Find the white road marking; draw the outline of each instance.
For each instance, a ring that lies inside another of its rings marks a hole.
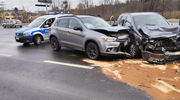
[[[152,86],[156,88],[165,93],[170,93],[168,92],[174,91],[180,93],[180,90],[167,83],[166,82],[161,80],[156,80],[159,82],[154,85],[155,84],[151,84]]]
[[[0,54],[0,56],[9,57],[13,56],[12,55],[6,54]]]
[[[159,84],[160,83],[166,86],[172,90],[180,93],[180,90],[178,89],[177,89],[169,84],[161,80],[159,80]]]
[[[74,64],[68,63],[59,62],[47,60],[43,61],[43,62],[52,64],[63,65],[77,68],[89,69],[93,69],[94,67],[87,66]]]

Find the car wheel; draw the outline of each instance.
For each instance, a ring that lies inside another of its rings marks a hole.
[[[61,48],[60,44],[59,43],[59,42],[56,37],[52,37],[50,40],[50,42],[51,46],[54,51],[59,51]]]
[[[42,41],[42,39],[40,35],[36,35],[34,38],[34,44],[36,45],[40,45]]]
[[[93,60],[95,60],[99,58],[100,56],[99,49],[96,43],[92,42],[89,42],[86,47],[86,53],[88,57],[89,58]]]
[[[23,46],[30,46],[30,44],[28,43],[23,43]]]
[[[131,44],[129,48],[129,52],[132,58],[136,58],[141,56],[140,51],[140,50],[137,45],[133,44]]]

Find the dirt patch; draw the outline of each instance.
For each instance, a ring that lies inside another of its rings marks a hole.
[[[108,61],[110,62],[104,61],[95,61],[87,59],[83,59],[83,61],[90,63],[91,63],[95,66],[97,66],[101,67],[103,73],[116,80],[118,80],[136,88],[138,88],[146,92],[156,100],[180,100],[180,63],[177,63],[165,65],[160,65],[150,64],[141,60],[142,59],[133,59],[117,61]]]

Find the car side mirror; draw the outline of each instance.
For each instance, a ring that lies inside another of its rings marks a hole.
[[[73,29],[77,31],[82,31],[82,27],[80,26],[75,26]]]
[[[43,28],[48,28],[50,26],[48,25],[43,25]]]

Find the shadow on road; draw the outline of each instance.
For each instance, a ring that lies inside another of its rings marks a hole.
[[[30,53],[30,54],[32,53],[36,53],[47,55],[57,60],[62,60],[62,59],[66,61],[73,62],[79,62],[84,63],[82,61],[83,59],[87,59],[87,57],[85,53],[84,52],[75,50],[68,48],[63,47],[59,52],[56,52],[52,50],[50,44],[47,42],[45,42],[40,45],[36,45],[32,44],[24,46],[22,45],[20,45],[17,47],[19,52]],[[121,54],[123,55],[111,56],[102,56],[96,61],[117,61],[121,60],[130,59],[126,54]]]

